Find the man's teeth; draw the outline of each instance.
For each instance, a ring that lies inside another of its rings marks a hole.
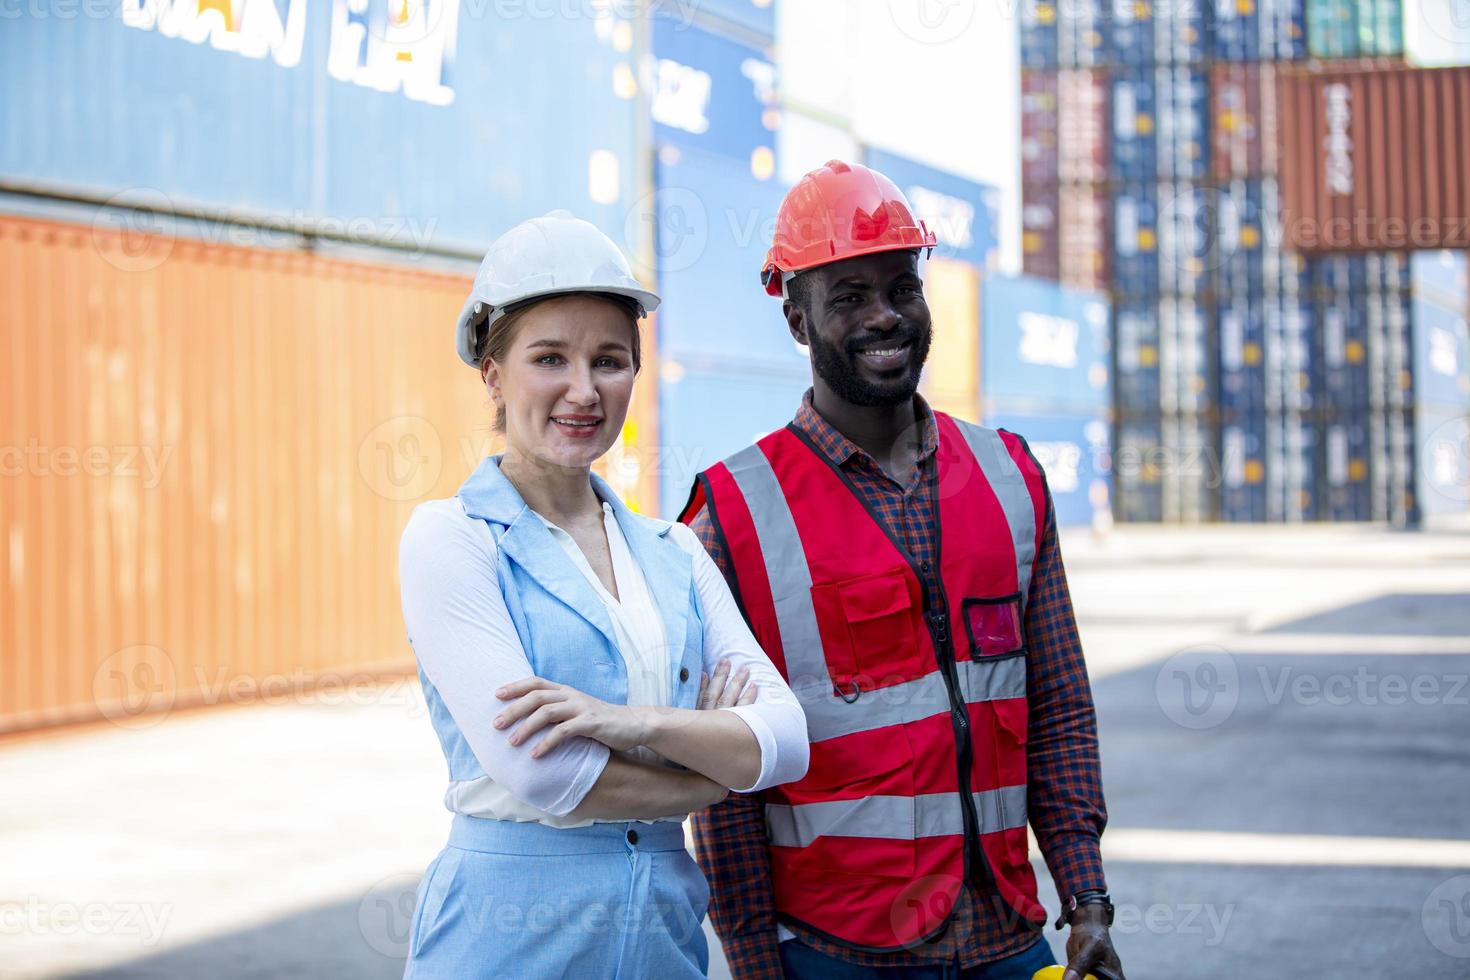
[[[903,348],[901,346],[887,349],[871,349],[863,351],[864,354],[874,356],[888,356],[897,353]]]

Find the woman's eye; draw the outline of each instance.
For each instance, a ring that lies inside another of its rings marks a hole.
[[[622,368],[622,363],[615,358],[608,357],[598,359],[597,366],[614,370]]]
[[[561,360],[560,355],[552,354],[547,354],[537,359],[537,364],[552,364],[557,363]]]

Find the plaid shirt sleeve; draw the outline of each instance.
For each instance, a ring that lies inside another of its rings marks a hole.
[[[710,916],[735,980],[780,980],[784,975],[779,949],[765,826],[763,794],[731,794],[721,803],[691,817],[696,857],[707,878],[711,889]],[[705,506],[689,525],[727,579],[731,573],[721,539]]]
[[[1039,846],[1063,903],[1082,889],[1106,889],[1100,853],[1100,838],[1107,820],[1103,791],[1094,706],[1061,554],[1052,499],[1047,488],[1044,531],[1036,559],[1024,624],[1028,648],[1028,814]]]

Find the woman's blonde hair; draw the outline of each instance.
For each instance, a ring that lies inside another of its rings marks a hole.
[[[481,332],[477,342],[477,359],[482,371],[487,361],[502,361],[513,340],[518,326],[528,311],[542,301],[574,295],[588,295],[613,303],[628,316],[631,328],[631,355],[635,376],[641,368],[641,352],[639,322],[640,309],[636,301],[630,298],[610,293],[587,292],[583,293],[564,293],[540,297],[513,306],[486,330],[482,323],[477,329]],[[497,405],[494,429],[499,435],[505,432],[505,408]]]

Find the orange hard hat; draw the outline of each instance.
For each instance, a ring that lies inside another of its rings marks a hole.
[[[922,220],[916,219],[906,198],[889,177],[864,166],[833,160],[803,176],[784,197],[778,212],[773,240],[762,270],[762,280],[769,295],[783,296],[783,276],[861,255],[896,250],[933,248],[938,241]]]

